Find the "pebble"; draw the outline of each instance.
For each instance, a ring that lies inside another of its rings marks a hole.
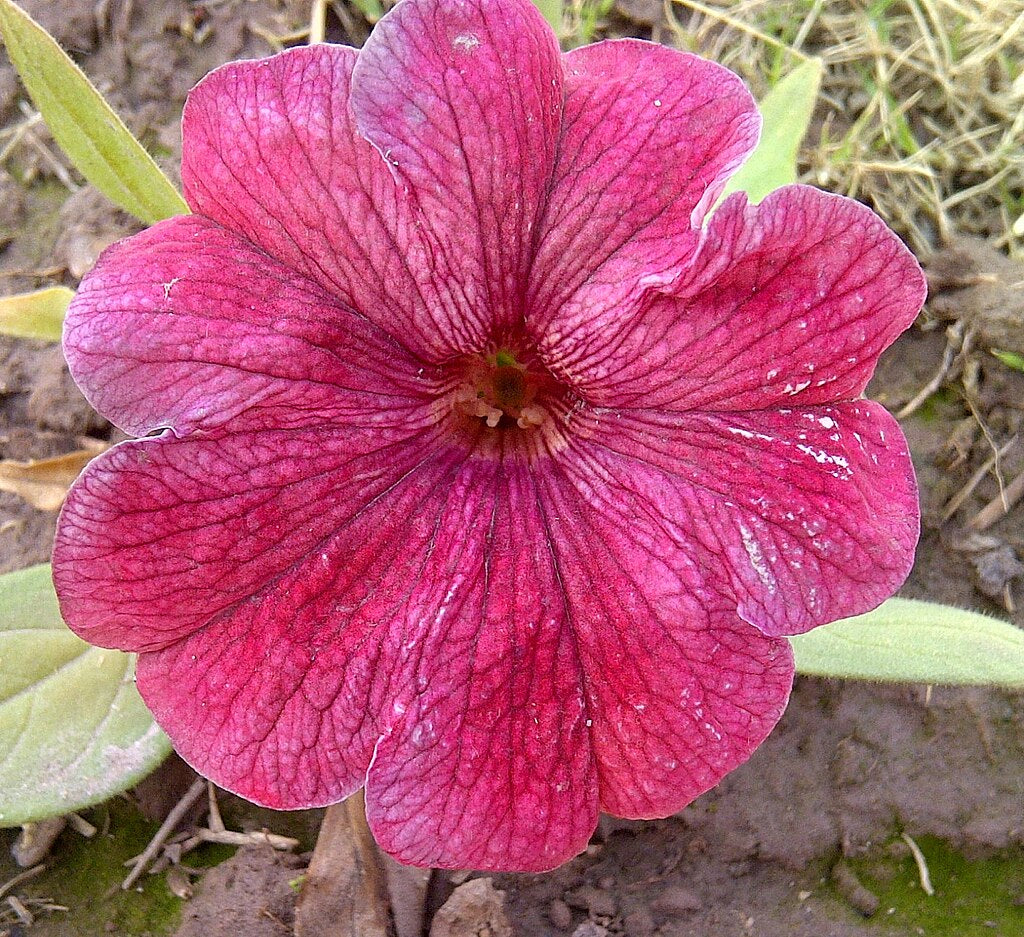
[[[573,933],[572,937],[608,937],[609,931],[604,927],[591,921],[586,921],[579,925]]]
[[[614,917],[616,913],[616,905],[614,897],[606,891],[601,890],[590,885],[583,885],[565,894],[565,900],[569,906],[586,911],[593,917]]]
[[[652,905],[654,909],[673,913],[699,911],[704,905],[704,902],[696,892],[683,886],[669,886],[653,900]]]
[[[649,910],[641,908],[626,916],[623,921],[626,937],[652,937],[656,929],[656,924]]]
[[[572,912],[568,905],[562,899],[554,899],[550,904],[548,910],[548,917],[552,925],[558,929],[564,931],[568,931],[572,923]]]

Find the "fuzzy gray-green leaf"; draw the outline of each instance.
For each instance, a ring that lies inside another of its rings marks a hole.
[[[60,616],[48,564],[0,576],[0,826],[11,826],[73,811],[105,800],[147,776],[167,755],[171,747],[136,691],[133,679],[134,655],[90,646],[67,629]]]
[[[884,682],[897,682],[1024,687],[1024,630],[1004,621],[983,614],[929,602],[894,598],[867,614],[835,622],[791,638],[799,673],[850,678]]]

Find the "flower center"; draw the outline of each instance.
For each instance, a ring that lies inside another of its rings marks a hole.
[[[454,401],[457,410],[470,416],[482,419],[486,426],[495,429],[519,428],[531,429],[542,424],[548,415],[539,398],[546,377],[534,373],[519,361],[509,349],[500,349],[495,353],[475,360],[466,367],[465,380],[455,392]]]

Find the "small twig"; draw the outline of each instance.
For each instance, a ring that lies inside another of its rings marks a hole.
[[[255,831],[247,833],[228,830],[214,830],[200,827],[196,832],[196,836],[200,841],[237,846],[255,846],[268,845],[277,850],[286,851],[299,847],[299,840],[265,831]]]
[[[1002,490],[999,495],[982,508],[966,525],[970,529],[976,531],[984,531],[1006,515],[1024,495],[1024,472],[1021,472]]]
[[[29,126],[24,135],[25,140],[34,148],[56,177],[71,193],[76,193],[81,187],[72,178],[67,168],[35,134],[34,130]],[[34,112],[25,102],[20,102],[19,106],[26,118],[30,118]]]
[[[902,837],[910,849],[918,869],[920,883],[923,891],[929,896],[934,896],[935,892],[931,882],[928,867],[924,856],[920,848],[911,836],[903,832]]]
[[[986,461],[971,477],[967,483],[948,502],[942,513],[942,522],[944,523],[952,517],[996,464],[998,459],[1007,455],[1019,440],[1019,436],[1014,436],[991,456]]]
[[[20,873],[19,873],[0,886],[0,897],[2,897],[23,883],[41,874],[46,868],[45,864],[41,863]]]
[[[309,29],[305,28],[281,34],[277,34],[266,28],[256,21],[248,21],[247,26],[248,31],[264,41],[276,52],[283,51],[288,44],[298,42],[309,38]]]
[[[223,821],[216,795],[216,790],[214,784],[208,780],[207,784],[208,798],[208,825],[211,830],[215,832],[223,832],[226,828]]]
[[[325,42],[326,36],[326,22],[327,0],[313,0],[311,12],[308,43],[311,45]]]
[[[5,162],[12,152],[20,143],[30,129],[38,123],[42,121],[42,116],[39,112],[35,112],[25,117],[16,127],[5,129],[4,134],[11,133],[11,137],[0,152],[0,163]]]
[[[16,897],[12,895],[6,898],[6,903],[9,905],[21,924],[27,927],[31,927],[35,922],[35,917],[23,903]]]
[[[98,832],[98,828],[76,813],[72,813],[66,816],[69,824],[77,833],[86,838],[93,838]]]
[[[934,393],[939,389],[949,373],[957,353],[962,347],[963,322],[958,322],[947,331],[947,342],[939,368],[932,378],[908,403],[895,414],[897,419],[904,419],[913,413]]]
[[[186,793],[172,809],[144,851],[137,859],[133,868],[122,884],[122,889],[126,890],[132,887],[148,866],[156,857],[164,843],[188,811],[201,797],[206,787],[206,779],[197,778]]]

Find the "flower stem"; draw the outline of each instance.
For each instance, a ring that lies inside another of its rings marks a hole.
[[[390,930],[390,911],[386,878],[382,856],[367,825],[363,792],[359,790],[346,800],[327,809],[296,910],[295,937],[388,937]]]

